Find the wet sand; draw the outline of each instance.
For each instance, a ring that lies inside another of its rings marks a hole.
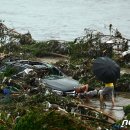
[[[37,58],[38,61],[42,62],[46,62],[52,64],[54,64],[59,61],[63,61],[67,59],[66,58],[60,57],[46,57],[42,58]]]

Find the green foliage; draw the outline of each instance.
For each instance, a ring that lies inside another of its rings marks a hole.
[[[122,76],[121,74],[120,80],[119,78],[118,82],[125,82],[130,83],[130,75],[128,74],[124,74]]]
[[[99,88],[105,85],[102,83],[102,82],[95,79],[94,79],[89,83],[90,85],[90,87],[92,90],[96,88],[96,87],[100,87]]]
[[[122,74],[120,78],[117,82],[117,84],[115,89],[117,90],[115,91],[123,91],[121,92],[126,91],[128,92],[129,91],[130,79],[130,74],[123,74],[123,76]]]
[[[13,122],[13,118],[12,118],[10,113],[5,112],[1,112],[0,115],[0,130],[8,130],[12,128]]]
[[[46,52],[50,52],[50,50],[48,49],[50,49],[48,45],[47,46],[47,42],[37,42],[39,43],[35,43],[30,45],[25,45],[21,46],[21,51],[25,53],[30,53],[34,56],[40,57],[43,56],[44,56],[48,53]]]
[[[123,108],[125,115],[130,114],[130,105],[126,105],[128,106],[124,106]]]
[[[3,45],[0,49],[0,52],[3,53],[7,54],[12,53],[13,55],[20,52],[20,46],[19,45],[11,44],[5,44],[7,45]]]
[[[56,129],[67,130],[86,130],[85,124],[84,126],[79,120],[73,118],[72,116],[63,114],[56,112],[53,111],[44,113],[37,111],[32,111],[30,112],[21,118],[16,125],[14,129],[15,130],[52,130]]]
[[[7,130],[9,129],[5,126],[0,124],[0,130]]]
[[[1,83],[4,77],[4,73],[0,73],[0,81]]]
[[[130,113],[127,114],[127,119],[130,120]]]
[[[31,44],[24,44],[19,46],[20,50],[19,52],[26,54],[28,53],[34,56],[39,57],[49,56],[53,55],[51,53],[66,54],[68,54],[68,50],[64,50],[64,48],[67,49],[65,48],[69,48],[68,47],[71,42],[67,42],[61,43],[59,41],[55,40],[50,40],[50,41],[34,42]]]
[[[96,58],[100,56],[107,56],[112,57],[112,47],[107,45],[108,44],[104,44],[102,43],[101,45],[101,36],[99,35],[103,35],[101,33],[94,30],[85,29],[86,33],[85,36],[77,38],[75,40],[73,43],[69,44],[69,52],[71,59],[77,59],[77,60],[86,58],[91,59]]]
[[[28,114],[21,118],[16,125],[17,126],[13,129],[16,130],[41,130],[41,128],[39,127],[41,127],[39,123],[40,123],[41,118],[41,114],[39,113],[33,112],[35,113],[32,112]],[[42,126],[42,121],[41,124]]]
[[[9,77],[17,72],[16,68],[15,68],[8,66],[7,66],[6,70],[3,72],[4,76]]]
[[[31,106],[33,104],[37,105],[35,104],[41,103],[47,101],[51,103],[51,104],[55,104],[59,105],[63,107],[65,107],[65,105],[69,104],[71,102],[71,98],[67,96],[66,97],[60,96],[55,93],[51,94],[53,93],[51,91],[50,94],[46,95],[44,93],[40,93],[36,95],[34,95],[31,97],[31,101],[32,102],[28,102],[29,105],[31,103]]]

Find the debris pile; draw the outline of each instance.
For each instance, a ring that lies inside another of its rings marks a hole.
[[[90,90],[96,88],[94,87],[102,86],[102,82],[97,81],[93,75],[92,70],[91,70],[94,59],[100,56],[108,56],[114,59],[119,63],[120,56],[124,51],[128,51],[128,40],[122,37],[122,35],[116,29],[115,35],[111,35],[107,36],[99,32],[92,30],[85,29],[86,33],[85,36],[75,39],[74,42],[62,42],[53,40],[44,42],[40,42],[32,41],[31,35],[29,33],[24,35],[18,33],[13,30],[8,28],[2,23],[0,23],[0,42],[2,46],[0,49],[1,54],[0,55],[0,106],[1,113],[0,114],[0,129],[7,130],[19,130],[24,128],[28,129],[32,129],[32,124],[35,129],[63,129],[78,129],[97,130],[97,128],[101,130],[106,129],[112,129],[113,123],[116,123],[116,119],[108,115],[107,114],[87,105],[87,98],[81,98],[76,91],[81,85],[82,82],[84,84],[89,83],[90,87]],[[37,57],[44,57],[46,56],[58,56],[66,58],[66,60],[57,62],[55,66],[51,64],[35,61]],[[117,82],[117,86],[121,86],[124,84],[125,86],[124,91],[129,85],[129,75],[122,75],[120,80]],[[34,118],[37,120],[34,123]],[[11,46],[13,42],[15,45]],[[128,60],[124,61],[127,63]],[[28,58],[24,56],[28,56]],[[69,76],[73,78],[67,77]],[[67,74],[68,76],[64,75]]]
[[[8,28],[7,26],[2,23],[4,22],[0,22],[0,45],[11,44],[30,44],[34,41],[33,40],[30,33],[29,32],[25,34],[21,34],[17,32],[13,29]]]
[[[43,78],[48,76],[48,73],[44,71],[42,73],[42,69],[47,71],[46,65],[38,62],[37,62],[25,60],[15,60],[17,61],[13,61],[7,62],[5,64],[5,68],[1,68],[1,74],[3,74],[3,80],[2,78],[1,85],[1,90],[0,88],[1,94],[0,100],[1,118],[1,124],[2,126],[5,130],[9,128],[13,129],[15,126],[19,128],[20,122],[25,118],[29,119],[28,118],[28,113],[30,116],[30,112],[34,112],[34,111],[42,113],[46,115],[46,116],[50,115],[51,112],[57,115],[58,116],[63,113],[66,118],[67,115],[68,121],[71,117],[75,117],[79,123],[84,121],[84,125],[81,124],[79,127],[87,128],[91,130],[96,129],[92,126],[88,126],[88,122],[90,122],[96,120],[98,124],[94,124],[96,128],[99,125],[105,128],[111,127],[111,124],[107,119],[112,117],[110,117],[104,113],[99,113],[101,112],[97,110],[90,107],[81,105],[82,104],[83,104],[80,100],[76,98],[76,93],[67,93],[66,91],[66,97],[64,93],[64,89],[62,94],[52,88],[46,84],[42,82],[42,81],[41,77]],[[106,122],[106,126],[103,126],[102,122]],[[59,75],[61,75],[60,79],[64,77],[59,72]],[[51,65],[47,64],[52,70]],[[53,79],[51,76],[47,78],[51,78],[52,81]],[[54,129],[56,126],[51,125]],[[30,127],[28,123],[24,126],[28,125],[28,127]],[[75,83],[74,82],[73,79],[71,82]],[[83,119],[81,120],[77,119],[79,118]],[[40,77],[40,72],[42,75]],[[115,122],[114,118],[112,120]],[[46,123],[49,125],[49,122]],[[56,112],[54,111],[58,111],[58,113]],[[55,72],[54,70],[53,75]],[[54,117],[49,117],[52,118]]]

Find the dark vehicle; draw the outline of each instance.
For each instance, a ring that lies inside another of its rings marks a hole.
[[[17,72],[20,73],[27,69],[34,69],[37,73],[39,78],[41,78],[41,82],[47,86],[48,87],[54,90],[57,90],[63,92],[70,92],[74,91],[74,89],[80,86],[79,82],[78,81],[71,78],[67,76],[56,67],[52,65],[47,63],[43,63],[35,61],[23,60],[15,60],[17,61],[7,62],[6,61],[6,65],[11,66],[17,69]]]

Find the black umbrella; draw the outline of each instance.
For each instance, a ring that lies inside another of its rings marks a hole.
[[[93,67],[93,72],[96,76],[97,79],[104,82],[104,83],[108,83],[115,82],[119,77],[120,79],[120,68],[118,64],[114,61],[111,59],[107,57],[101,57],[97,58],[94,62]]]

